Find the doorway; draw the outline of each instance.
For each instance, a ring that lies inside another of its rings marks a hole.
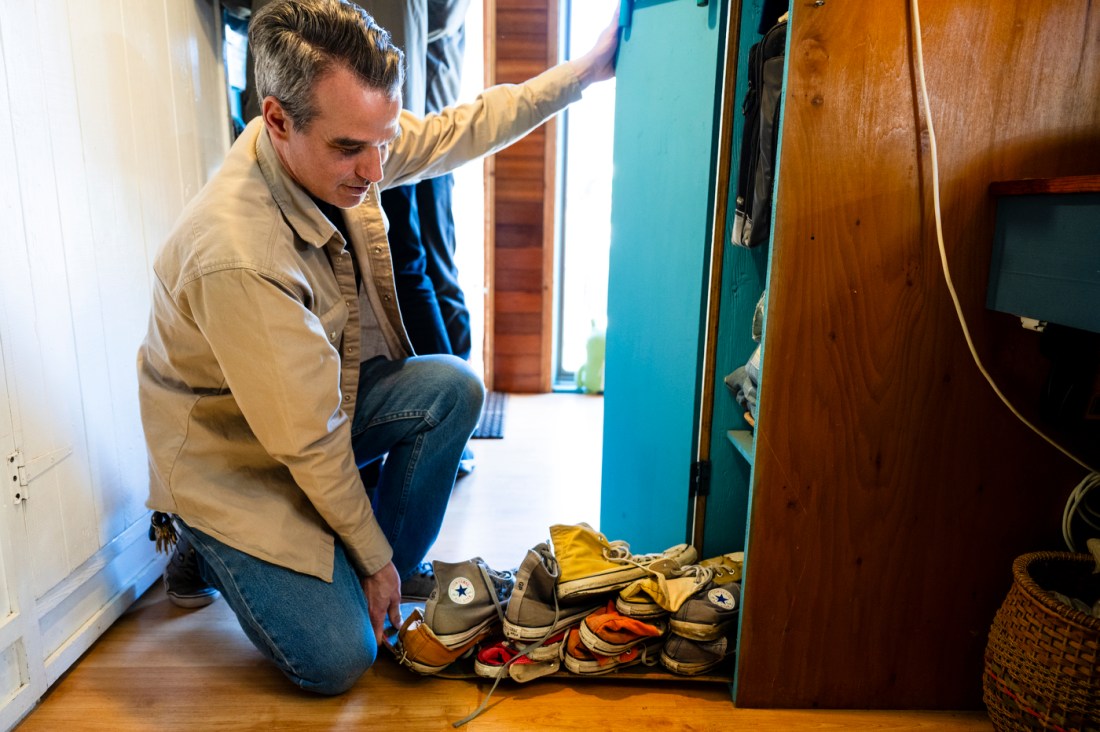
[[[585,91],[584,103],[567,108],[560,125],[557,224],[558,238],[555,261],[554,340],[554,389],[569,390],[577,387],[576,372],[587,359],[586,343],[594,331],[604,332],[606,326],[608,261],[611,231],[611,194],[615,96],[615,83],[615,79],[592,86]],[[563,0],[561,7],[561,33],[563,57],[569,59],[590,49],[608,22],[608,5],[587,0]]]

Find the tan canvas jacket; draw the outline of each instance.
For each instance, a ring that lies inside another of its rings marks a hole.
[[[341,539],[359,573],[372,574],[389,562],[392,552],[373,515],[352,454],[350,429],[360,362],[360,310],[372,307],[393,357],[409,356],[411,349],[398,310],[384,220],[376,185],[359,207],[344,212],[353,249],[363,271],[363,286],[357,297],[351,261],[340,233],[282,167],[261,122],[253,119],[231,149],[219,171],[188,205],[155,260],[152,305],[148,333],[138,352],[139,397],[150,462],[149,508],[178,515],[189,525],[257,558],[332,581],[335,536]],[[563,64],[522,85],[501,85],[487,90],[473,102],[422,119],[402,112],[400,132],[385,166],[383,188],[445,173],[511,143],[580,97],[581,85],[572,64]]]

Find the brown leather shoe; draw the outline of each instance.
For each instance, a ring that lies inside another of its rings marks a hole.
[[[397,654],[399,662],[417,672],[426,675],[431,675],[440,672],[469,651],[489,634],[488,627],[461,645],[451,648],[444,646],[424,621],[419,609],[415,609],[405,620],[398,634]]]

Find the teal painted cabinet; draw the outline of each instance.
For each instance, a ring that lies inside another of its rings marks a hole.
[[[685,540],[689,508],[689,484],[697,446],[708,273],[713,221],[717,139],[726,5],[717,1],[701,7],[693,0],[638,1],[624,10],[624,28],[617,69],[616,111],[608,311],[601,521],[601,529],[609,538],[629,540],[634,551],[656,551]]]

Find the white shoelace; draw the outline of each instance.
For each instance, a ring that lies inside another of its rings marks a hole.
[[[503,664],[498,670],[493,684],[482,703],[470,714],[452,724],[453,727],[458,728],[478,717],[488,708],[489,701],[500,682],[505,676],[508,668],[520,659],[528,657],[531,652],[543,646],[553,633],[560,616],[557,594],[553,591],[554,605],[554,619],[548,632],[541,638],[519,649],[518,653]],[[556,559],[548,552],[539,552],[544,565],[553,577],[557,578],[559,571]],[[488,586],[493,587],[485,563],[480,562],[479,567]],[[504,612],[494,591],[493,597],[501,622],[504,623]],[[563,638],[562,644],[563,648],[565,643]]]

